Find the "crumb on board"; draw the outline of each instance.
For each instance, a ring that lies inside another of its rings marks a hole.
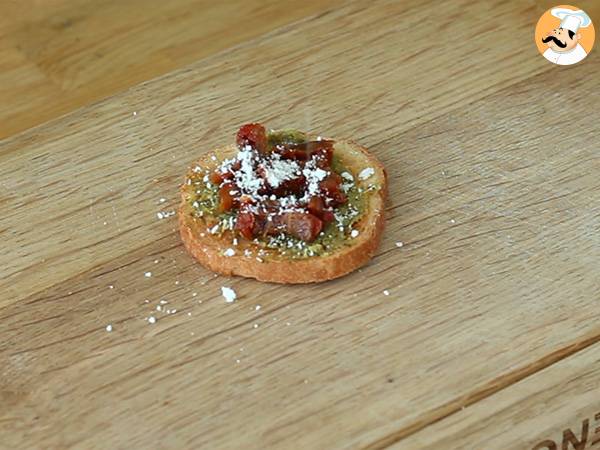
[[[383,291],[383,293],[385,296],[389,296],[390,294],[389,289],[388,291],[387,289]]]
[[[144,275],[146,278],[150,278],[152,276],[152,272],[148,271],[144,273]]]
[[[232,303],[236,300],[237,296],[234,290],[228,287],[223,286],[221,289],[222,295],[227,303]]]
[[[396,247],[400,248],[403,247],[404,243],[403,245],[403,242],[399,241],[395,243]]]
[[[109,323],[106,327],[106,331],[108,332],[112,332],[113,330],[113,326],[110,324]]]
[[[148,317],[147,321],[151,324],[152,324],[156,323],[157,319],[153,316],[149,316],[151,317]]]

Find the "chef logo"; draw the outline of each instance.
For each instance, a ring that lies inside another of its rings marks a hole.
[[[538,49],[547,60],[557,65],[571,65],[582,61],[592,49],[595,37],[595,31],[590,17],[582,10],[576,7],[568,5],[560,5],[545,12],[536,24],[535,39]]]

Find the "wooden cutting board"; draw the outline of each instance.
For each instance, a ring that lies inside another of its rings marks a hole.
[[[0,448],[272,448],[525,449],[596,448],[600,414],[600,238],[600,53],[595,49],[582,64],[556,68],[540,57],[532,41],[534,23],[546,7],[532,2],[353,2],[248,42],[46,124],[0,142],[0,237]],[[292,126],[331,136],[350,137],[369,147],[385,164],[390,177],[387,229],[378,254],[366,268],[339,280],[311,286],[281,286],[213,275],[193,262],[179,242],[174,216],[158,220],[157,213],[174,211],[184,170],[199,154],[232,139],[237,125],[259,120],[274,128]],[[221,297],[221,286],[233,287],[240,298],[230,305]],[[598,2],[578,3],[600,22]]]

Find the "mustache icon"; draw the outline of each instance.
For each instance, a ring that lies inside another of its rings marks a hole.
[[[559,47],[561,48],[565,48],[567,44],[562,42],[557,38],[554,36],[548,36],[544,38],[542,38],[542,42],[545,43],[552,41]]]

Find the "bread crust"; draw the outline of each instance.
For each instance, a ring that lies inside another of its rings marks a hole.
[[[328,255],[298,259],[270,258],[263,261],[253,256],[245,256],[242,251],[233,256],[223,256],[223,250],[231,246],[230,242],[206,232],[207,226],[203,220],[192,216],[183,185],[181,191],[182,199],[178,212],[179,231],[186,250],[205,267],[217,273],[230,276],[235,275],[251,278],[266,282],[293,284],[321,282],[343,276],[366,264],[373,256],[379,244],[385,223],[384,208],[387,195],[387,176],[382,165],[367,149],[352,141],[336,140],[335,151],[356,174],[363,168],[370,167],[376,172],[372,177],[381,188],[371,195],[363,219],[354,228],[359,230],[359,235],[353,239],[351,245],[345,246]],[[196,164],[202,167],[215,167],[214,157],[219,160],[233,156],[237,150],[234,145],[215,150],[199,160]]]

